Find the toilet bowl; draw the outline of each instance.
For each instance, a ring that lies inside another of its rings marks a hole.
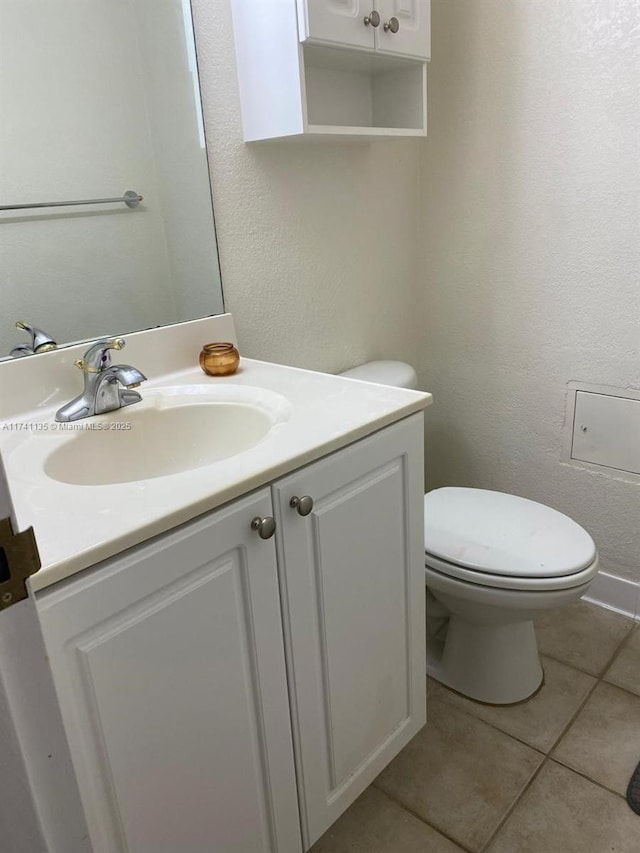
[[[432,677],[469,698],[492,704],[511,704],[528,698],[538,690],[543,680],[533,622],[542,612],[577,601],[587,590],[598,569],[598,556],[591,536],[569,517],[547,506],[515,495],[481,489],[447,487],[428,492],[424,500],[425,528],[425,576],[427,591],[427,671]],[[415,371],[402,362],[371,362],[341,374],[348,377],[401,387],[416,387]]]
[[[432,491],[425,496],[425,566],[427,590],[448,611],[448,620],[438,643],[428,638],[428,670],[434,678],[468,697],[491,704],[506,704],[522,701],[535,693],[544,680],[532,621],[546,610],[576,602],[587,590],[599,566],[596,548],[589,534],[567,516],[539,503],[512,495],[487,490],[449,487]]]

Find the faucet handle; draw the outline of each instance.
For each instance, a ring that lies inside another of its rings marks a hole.
[[[31,335],[31,343],[30,348],[33,353],[39,353],[53,350],[57,348],[57,344],[49,334],[42,330],[29,324],[24,321],[17,321],[15,324],[16,328],[23,330]],[[20,349],[29,345],[19,345]]]
[[[82,359],[77,359],[74,364],[85,372],[94,373],[98,373],[111,366],[111,358],[109,352],[110,349],[119,350],[125,347],[125,342],[123,338],[100,339],[88,349]]]
[[[101,369],[92,367],[83,359],[76,359],[73,365],[80,369],[86,373],[99,373]]]

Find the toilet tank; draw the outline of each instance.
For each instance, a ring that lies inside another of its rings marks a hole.
[[[338,375],[354,379],[392,386],[417,390],[417,376],[413,367],[406,363],[398,361],[371,361],[345,371]]]

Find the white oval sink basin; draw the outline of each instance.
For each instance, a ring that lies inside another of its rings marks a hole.
[[[290,407],[284,397],[261,389],[227,386],[214,393],[209,385],[158,389],[148,392],[142,402],[98,417],[84,419],[59,430],[74,433],[46,457],[44,471],[49,478],[68,484],[84,486],[126,483],[178,474],[218,462],[254,447],[267,436],[275,425],[289,417]]]

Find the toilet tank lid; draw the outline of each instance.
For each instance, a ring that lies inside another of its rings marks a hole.
[[[345,371],[340,374],[345,377],[397,387],[412,389],[417,389],[417,376],[413,367],[406,363],[398,361],[371,361]]]
[[[470,488],[446,487],[429,492],[424,498],[425,552],[468,569],[503,576],[541,578],[559,577],[576,573],[592,564],[597,555],[592,537],[579,525],[567,516],[545,505],[506,493]]]

